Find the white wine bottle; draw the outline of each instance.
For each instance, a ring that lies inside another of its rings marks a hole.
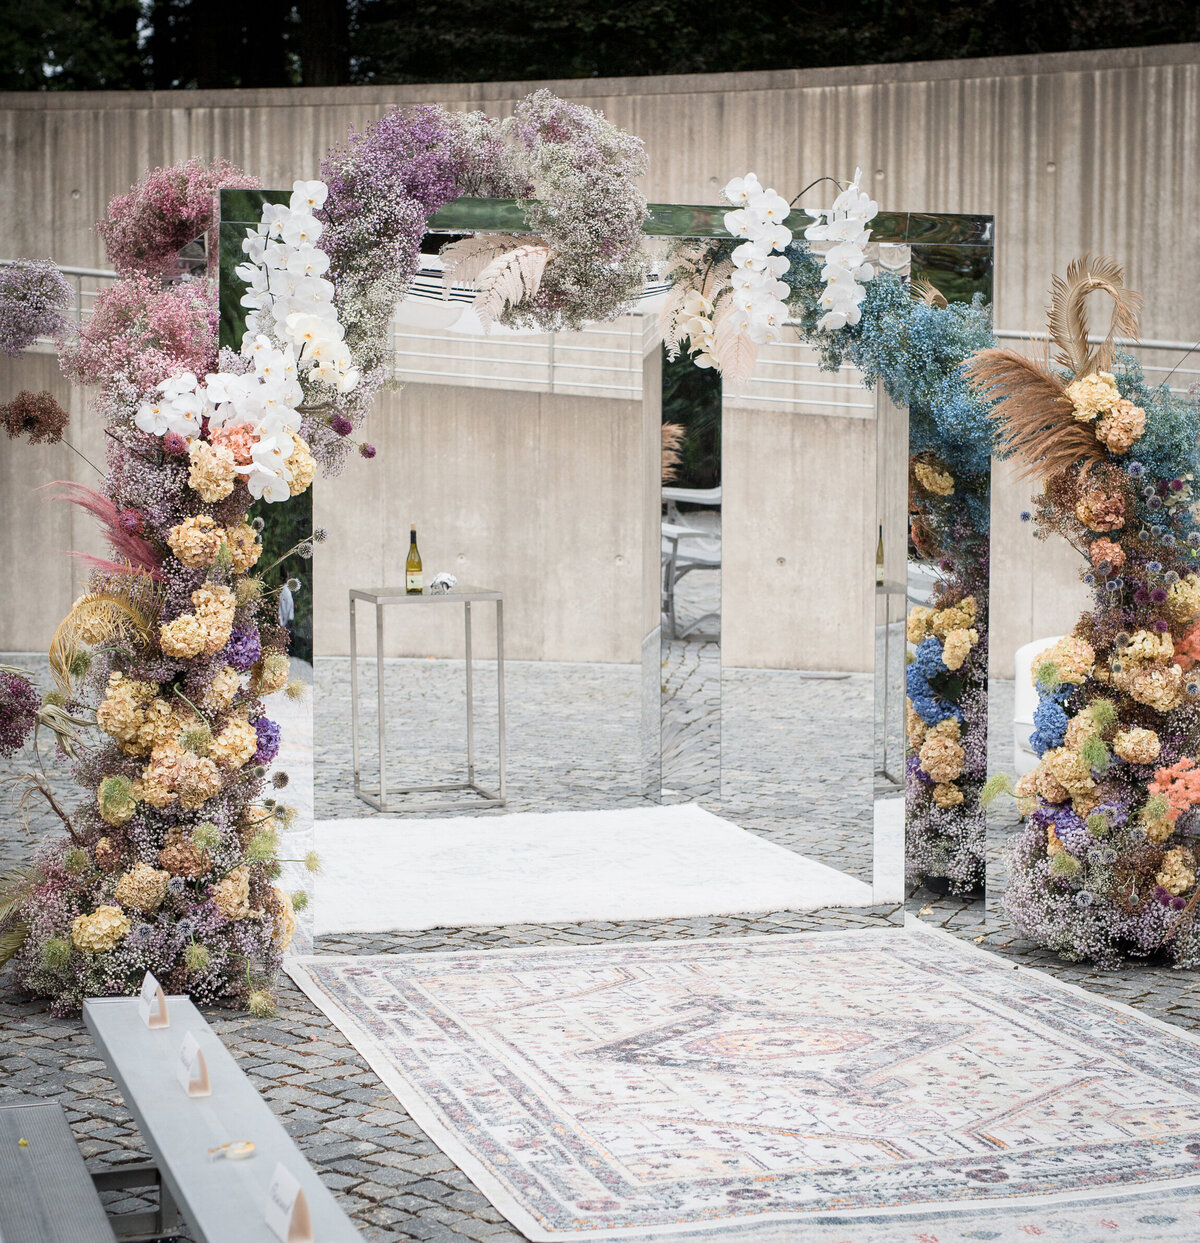
[[[406,571],[405,578],[406,594],[423,594],[423,584],[422,561],[418,546],[415,525],[410,530],[410,545],[406,561]]]
[[[875,578],[877,586],[882,586],[885,580],[884,575],[884,548],[882,536],[882,524],[880,524],[878,534],[875,563]]]

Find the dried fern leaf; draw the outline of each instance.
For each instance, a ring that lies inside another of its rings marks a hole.
[[[919,278],[911,283],[910,292],[914,299],[934,309],[945,309],[948,305],[948,301],[932,282],[924,278]]]
[[[1063,381],[1043,364],[1012,349],[987,349],[974,353],[963,366],[969,382],[981,397],[994,403],[990,416],[1000,425],[999,440],[1001,451],[1017,460],[1020,478],[1046,479],[1075,466],[1083,472],[1107,458],[1106,448],[1097,438],[1092,424],[1075,420],[1072,404],[1065,395]]]
[[[656,333],[666,347],[669,356],[672,360],[678,356],[682,337],[682,312],[684,300],[690,291],[690,286],[683,284],[676,284],[667,292],[664,304],[656,318]]]
[[[1138,316],[1142,302],[1141,295],[1125,287],[1123,268],[1111,257],[1086,255],[1069,263],[1065,279],[1054,275],[1048,318],[1049,332],[1056,347],[1055,360],[1078,376],[1112,368],[1115,336],[1137,337],[1139,328]],[[1107,333],[1102,343],[1093,351],[1089,346],[1086,313],[1086,296],[1095,291],[1102,291],[1110,295],[1114,303]]]
[[[438,254],[443,263],[443,296],[447,298],[453,285],[469,285],[474,283],[480,275],[494,260],[527,242],[527,237],[503,233],[480,233],[445,245]]]
[[[486,332],[507,306],[515,306],[536,296],[545,269],[554,252],[544,244],[524,244],[492,260],[477,278],[478,291],[472,305]]]
[[[724,382],[737,383],[749,379],[753,373],[758,353],[758,347],[748,336],[738,331],[734,317],[730,313],[722,314],[718,312],[714,317],[714,342],[713,351]]]

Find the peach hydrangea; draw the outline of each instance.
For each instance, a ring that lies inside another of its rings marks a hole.
[[[1099,490],[1093,490],[1079,500],[1075,508],[1076,517],[1087,528],[1096,532],[1104,532],[1121,529],[1125,524],[1125,502],[1121,495],[1109,496]]]
[[[1183,701],[1185,692],[1184,674],[1177,665],[1172,664],[1164,667],[1140,665],[1136,667],[1129,681],[1128,692],[1134,699],[1162,714],[1168,713],[1179,707]]]
[[[1142,662],[1167,661],[1174,656],[1174,646],[1169,632],[1160,634],[1144,630],[1138,630],[1132,634],[1128,643],[1118,659],[1127,661]]]
[[[183,751],[180,759],[174,787],[183,808],[193,810],[200,808],[206,801],[219,793],[222,785],[220,773],[215,762],[210,758]]]
[[[1091,713],[1084,711],[1071,719],[1068,723],[1065,736],[1065,745],[1072,750],[1080,751],[1085,744],[1093,738],[1099,737],[1101,733],[1100,726]]]
[[[1189,622],[1200,614],[1200,575],[1190,574],[1172,584],[1168,590],[1167,608],[1172,617],[1179,622]]]
[[[1098,372],[1079,377],[1066,385],[1064,393],[1073,406],[1075,419],[1084,422],[1094,421],[1098,416],[1112,409],[1121,399],[1114,375],[1109,372]]]
[[[118,671],[109,675],[105,699],[97,706],[96,715],[98,727],[115,739],[123,752],[136,755],[140,753],[139,733],[145,721],[145,701],[154,697],[159,689],[155,684],[127,679]]]
[[[204,632],[203,650],[212,655],[225,646],[231,635],[236,608],[236,600],[233,592],[226,586],[205,586],[194,591],[191,596],[196,618]]]
[[[906,698],[905,717],[906,734],[909,744],[914,750],[919,749],[927,733],[927,725],[915,710],[911,699]]]
[[[115,948],[128,932],[131,926],[129,919],[119,907],[101,904],[91,915],[78,915],[72,922],[72,940],[79,949],[93,953],[109,952]]]
[[[1164,797],[1167,801],[1166,817],[1174,823],[1181,814],[1200,801],[1200,770],[1193,759],[1183,758],[1173,765],[1156,770],[1154,778],[1148,785],[1149,794]]]
[[[208,635],[205,627],[194,614],[184,614],[168,623],[160,625],[160,647],[167,656],[179,659],[192,659],[204,651]]]
[[[252,459],[252,451],[259,439],[252,424],[247,421],[209,430],[209,440],[212,445],[226,449],[232,454],[234,462],[238,465],[249,465]]]
[[[200,495],[203,500],[210,503],[222,500],[231,495],[238,478],[233,452],[223,445],[213,446],[197,438],[191,442],[189,449],[190,464],[188,482],[190,487]]]
[[[965,751],[958,741],[944,735],[931,731],[922,744],[919,751],[920,768],[936,783],[940,784],[952,782],[962,774],[965,758]]]
[[[1113,573],[1119,572],[1125,563],[1126,555],[1120,544],[1106,538],[1100,537],[1092,542],[1089,549],[1090,560],[1094,569],[1106,563],[1110,566]]]
[[[1122,398],[1101,416],[1096,426],[1096,436],[1112,454],[1119,456],[1128,452],[1132,446],[1143,434],[1145,429],[1146,415],[1145,410]]]
[[[254,674],[258,695],[272,694],[284,688],[290,676],[290,665],[288,657],[284,653],[271,651],[265,654],[254,668]]]
[[[181,563],[190,568],[201,569],[211,565],[218,553],[222,539],[222,531],[208,515],[197,515],[188,518],[170,529],[167,536],[167,542],[175,556]]]

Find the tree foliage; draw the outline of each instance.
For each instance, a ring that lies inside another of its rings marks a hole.
[[[635,5],[598,0],[460,0],[451,5],[434,0],[260,0],[27,0],[10,5],[0,29],[0,88],[11,90],[262,87],[359,83],[518,81],[638,75],[736,72],[1143,46],[1200,40],[1200,8],[1189,0],[980,0],[944,0],[939,6],[908,0],[849,0],[834,6],[800,3],[732,11],[713,0],[639,0]]]

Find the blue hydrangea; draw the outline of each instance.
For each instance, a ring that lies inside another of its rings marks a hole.
[[[942,658],[942,645],[937,638],[929,637],[917,645],[913,662],[908,665],[906,672],[906,690],[916,712],[926,724],[933,725],[952,717],[962,721],[962,712],[957,706],[942,697],[932,686],[932,679],[949,672]]]
[[[1040,758],[1046,750],[1062,746],[1070,719],[1061,704],[1060,693],[1053,695],[1042,696],[1033,716],[1035,729],[1030,738],[1031,745],[1036,755]]]

